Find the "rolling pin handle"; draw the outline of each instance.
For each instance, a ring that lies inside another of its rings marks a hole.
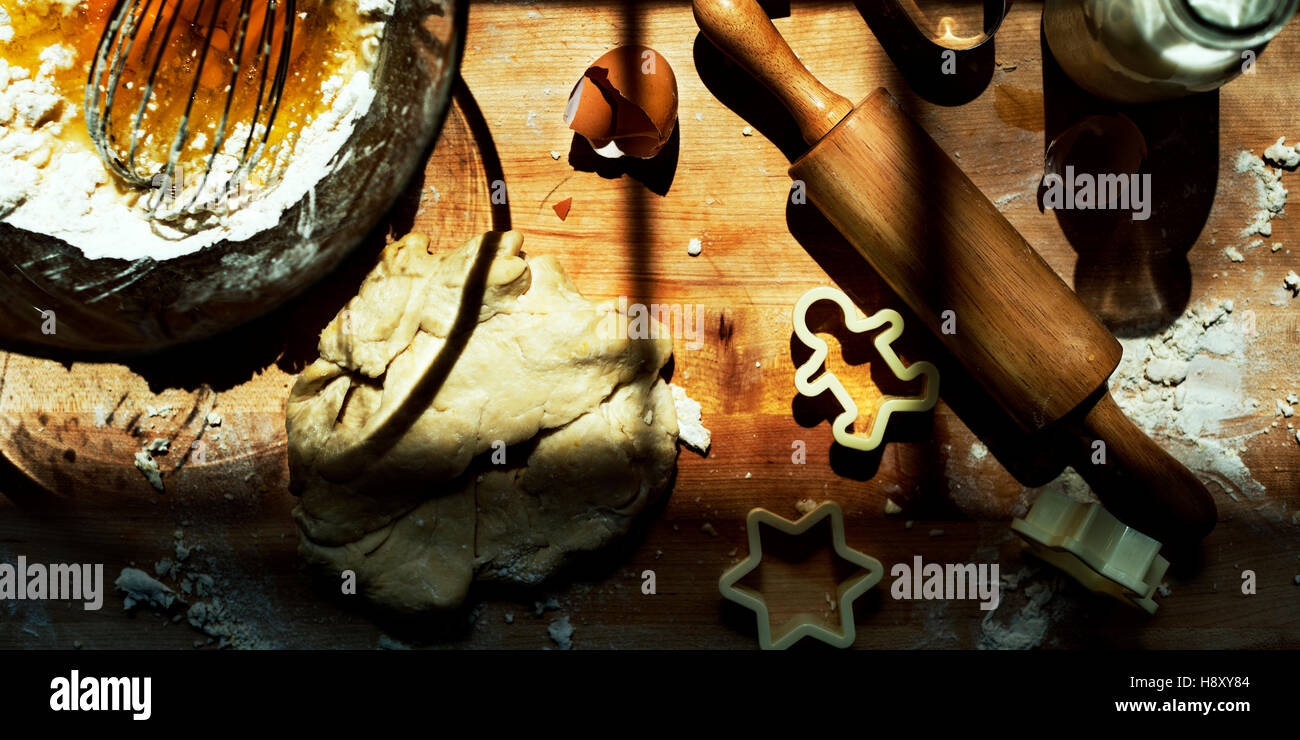
[[[1167,545],[1183,546],[1201,539],[1213,529],[1217,521],[1217,508],[1209,492],[1197,477],[1152,440],[1125,415],[1108,392],[1103,392],[1084,417],[1079,431],[1087,447],[1088,462],[1080,464],[1079,471],[1089,482],[1104,505],[1120,520]]]
[[[706,37],[730,58],[744,68],[778,98],[794,118],[806,142],[812,146],[853,110],[852,102],[822,85],[794,54],[756,0],[693,0],[693,12],[698,25]]]

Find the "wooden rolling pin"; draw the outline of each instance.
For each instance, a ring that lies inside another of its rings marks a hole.
[[[824,86],[802,65],[755,0],[694,0],[694,15],[705,36],[776,95],[793,116],[811,148],[789,168],[792,178],[804,182],[810,199],[1005,410],[1027,430],[1067,431],[1074,448],[1074,464],[1109,510],[1123,522],[1167,544],[1187,545],[1205,536],[1216,525],[1217,511],[1209,492],[1195,476],[1150,439],[1119,410],[1106,385],[1122,354],[1119,343],[939,146],[901,110],[896,100],[881,87],[856,106]],[[941,332],[945,311],[955,312],[956,333]]]

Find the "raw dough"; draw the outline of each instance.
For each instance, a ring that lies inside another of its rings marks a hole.
[[[360,591],[375,603],[406,614],[460,607],[474,579],[539,584],[578,553],[604,548],[626,532],[635,517],[666,489],[675,465],[678,428],[671,393],[659,373],[672,353],[667,330],[639,340],[610,335],[615,302],[592,303],[580,295],[554,258],[521,256],[522,236],[516,232],[489,232],[457,249],[430,255],[427,237],[414,233],[388,246],[356,296],[321,333],[319,358],[301,374],[291,391],[287,411],[291,488],[302,499],[295,510],[303,556],[336,572],[354,570]]]

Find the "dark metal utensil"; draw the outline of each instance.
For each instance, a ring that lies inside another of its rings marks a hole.
[[[119,0],[100,39],[86,85],[84,110],[89,136],[107,167],[129,184],[140,188],[175,182],[182,152],[193,145],[206,144],[208,124],[216,125],[198,184],[181,208],[192,206],[206,187],[217,160],[233,133],[236,166],[214,185],[222,194],[236,186],[261,159],[272,134],[288,74],[295,15],[295,0]],[[165,200],[157,197],[153,202],[155,210]],[[182,107],[174,122],[167,118]]]

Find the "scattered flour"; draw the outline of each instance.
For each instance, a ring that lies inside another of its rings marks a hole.
[[[243,583],[234,585],[226,578],[199,571],[200,567],[215,568],[220,560],[216,555],[198,556],[205,551],[205,546],[185,542],[185,529],[179,528],[173,532],[172,545],[176,558],[163,558],[153,566],[156,578],[136,568],[124,568],[115,584],[118,590],[125,593],[124,606],[128,611],[138,606],[146,606],[156,612],[172,614],[172,622],[185,622],[205,635],[207,639],[194,642],[195,647],[212,646],[216,648],[261,649],[278,647],[274,642],[263,637],[261,627],[252,620],[255,610],[264,609],[262,601],[265,597]]]
[[[1251,499],[1263,495],[1266,490],[1253,477],[1239,456],[1249,439],[1260,432],[1233,435],[1224,427],[1230,422],[1251,416],[1258,404],[1245,397],[1242,386],[1247,336],[1232,317],[1232,301],[1213,301],[1187,311],[1158,337],[1123,339],[1123,359],[1109,383],[1118,405],[1146,432],[1174,443],[1163,445],[1186,466],[1217,483],[1231,497],[1242,494]]]
[[[1266,165],[1264,160],[1248,151],[1240,151],[1235,164],[1235,171],[1240,174],[1248,173],[1254,178],[1256,195],[1255,204],[1257,209],[1250,223],[1241,235],[1245,237],[1256,235],[1267,237],[1272,235],[1272,219],[1277,215],[1283,213],[1287,199],[1288,191],[1282,183],[1280,173]]]
[[[1033,580],[1020,590],[1025,603],[1004,622],[993,619],[1001,612],[1005,614],[1007,610],[1002,607],[1009,595],[1005,591],[1015,591],[1023,582],[1037,574],[1038,570],[1024,570],[1001,579],[1002,595],[998,607],[988,613],[982,620],[979,649],[990,650],[1028,650],[1040,646],[1047,636],[1049,629],[1060,618],[1060,609],[1052,609],[1048,604],[1059,588],[1061,581],[1059,576],[1051,575],[1045,580]]]
[[[572,646],[572,638],[574,633],[574,629],[568,616],[563,616],[551,621],[548,626],[548,633],[551,639],[560,650],[569,650]]]
[[[1026,490],[1026,495],[1021,499],[1024,505],[1023,509],[1017,512],[1017,516],[1023,516],[1029,505],[1044,491],[1051,491],[1059,493],[1075,501],[1082,503],[1090,503],[1098,501],[1087,481],[1072,467],[1066,467],[1057,478],[1043,486]]]

